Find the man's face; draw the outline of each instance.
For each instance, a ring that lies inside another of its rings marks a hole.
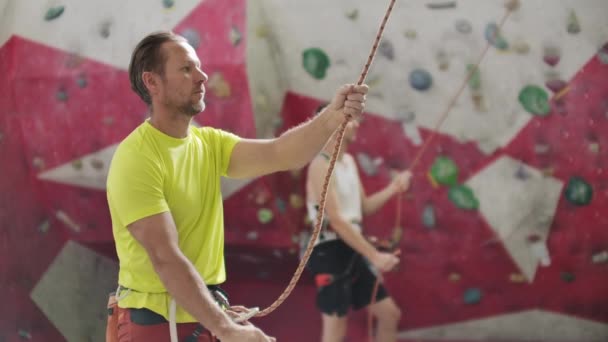
[[[194,116],[204,110],[205,106],[204,100],[205,90],[204,84],[208,79],[207,75],[200,69],[200,61],[192,47],[185,41],[171,41],[163,44],[162,48],[166,58],[164,69],[164,76],[160,88],[159,95],[164,105],[186,115]]]

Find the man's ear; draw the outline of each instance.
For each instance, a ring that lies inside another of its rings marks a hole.
[[[158,85],[159,80],[157,76],[157,75],[152,72],[148,71],[144,71],[142,75],[142,80],[150,95],[155,94],[157,94],[159,90]]]

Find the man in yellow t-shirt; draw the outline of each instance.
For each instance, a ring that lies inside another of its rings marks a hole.
[[[132,88],[150,108],[150,117],[121,142],[111,163],[107,183],[107,195],[120,265],[116,331],[108,331],[108,341],[164,341],[188,338],[192,341],[212,341],[218,337],[222,342],[243,341],[275,341],[253,325],[235,323],[220,304],[227,305],[225,294],[217,286],[225,281],[223,215],[220,187],[220,175],[235,178],[252,178],[278,171],[299,168],[308,163],[322,148],[347,114],[358,119],[363,111],[367,86],[345,85],[339,88],[329,106],[315,118],[288,131],[275,139],[243,139],[219,129],[193,127],[191,118],[204,110],[205,83],[208,79],[194,50],[184,38],[171,32],[157,32],[147,36],[136,46],[130,62],[129,73]]]

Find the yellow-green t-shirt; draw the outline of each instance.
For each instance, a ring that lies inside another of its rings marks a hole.
[[[127,226],[140,219],[170,210],[177,228],[180,249],[192,263],[207,284],[219,284],[225,281],[223,209],[220,188],[220,176],[226,175],[232,150],[239,140],[237,136],[218,129],[190,127],[188,137],[181,139],[171,137],[154,128],[147,120],[121,142],[112,159],[107,181],[107,197],[112,220],[113,231],[119,262],[119,285],[132,290],[119,301],[119,306],[125,308],[147,308],[168,318],[170,298],[144,249],[128,231]],[[197,322],[194,318],[178,306],[176,316],[177,322]]]

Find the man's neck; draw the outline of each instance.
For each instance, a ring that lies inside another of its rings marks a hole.
[[[187,137],[192,117],[180,113],[170,112],[166,110],[152,109],[151,112],[151,116],[149,123],[158,130],[172,137],[180,139]]]

